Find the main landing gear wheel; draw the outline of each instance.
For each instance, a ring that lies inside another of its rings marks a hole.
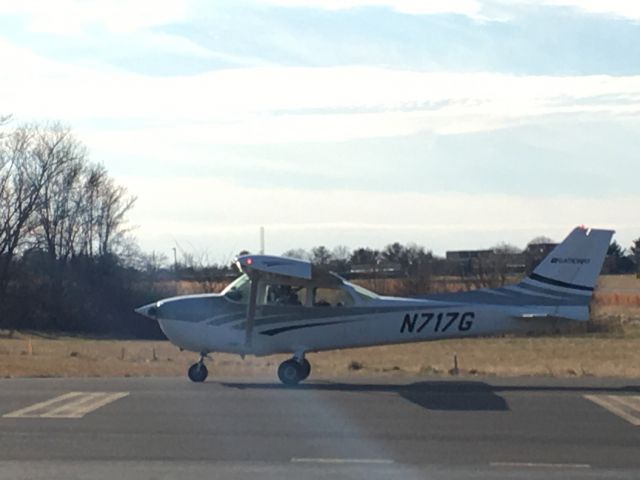
[[[208,374],[208,370],[206,366],[205,366],[203,362],[199,362],[192,365],[188,370],[188,376],[191,381],[198,383],[203,382],[207,378]]]
[[[306,380],[310,374],[311,370],[311,365],[309,361],[305,358],[303,358],[300,363],[300,366],[302,370],[302,376],[301,380]]]
[[[307,376],[308,374],[306,371],[304,366],[294,359],[290,359],[280,364],[278,371],[278,376],[281,382],[286,385],[291,386],[296,385],[306,377],[305,372]]]

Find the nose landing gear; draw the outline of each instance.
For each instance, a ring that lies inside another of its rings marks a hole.
[[[291,386],[295,385],[309,377],[311,370],[311,366],[308,360],[302,356],[298,357],[294,356],[294,357],[281,363],[278,369],[278,376],[280,380],[284,385]]]
[[[199,361],[191,366],[188,370],[188,376],[191,381],[198,383],[203,382],[207,378],[208,374],[208,370],[204,363],[204,359],[208,357],[206,353],[201,353]]]

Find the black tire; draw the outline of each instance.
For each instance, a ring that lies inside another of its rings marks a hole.
[[[303,367],[295,360],[291,359],[281,363],[278,369],[278,376],[281,382],[285,385],[292,386],[298,384],[303,378]]]
[[[306,380],[309,376],[311,372],[311,365],[309,361],[305,358],[300,362],[302,376],[301,380]]]
[[[188,372],[188,376],[191,381],[198,383],[203,382],[207,378],[208,374],[208,370],[206,366],[202,363],[195,363],[189,368]]]

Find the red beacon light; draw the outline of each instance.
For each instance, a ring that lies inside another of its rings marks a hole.
[[[252,265],[253,261],[253,260],[250,256],[248,259],[247,257],[245,264],[248,265]]]

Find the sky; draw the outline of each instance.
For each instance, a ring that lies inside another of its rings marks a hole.
[[[99,162],[138,199],[128,218],[142,249],[172,256],[172,248],[214,261],[227,261],[241,250],[258,251],[260,226],[265,226],[267,254],[320,245],[381,248],[394,241],[417,243],[442,255],[446,250],[488,248],[504,241],[523,248],[533,237],[544,235],[559,241],[576,225],[616,229],[618,243],[627,248],[640,233],[640,2],[616,0],[421,0],[219,0],[57,0],[0,0],[0,114],[12,114],[15,122],[54,120],[69,126],[90,151],[91,160]]]

